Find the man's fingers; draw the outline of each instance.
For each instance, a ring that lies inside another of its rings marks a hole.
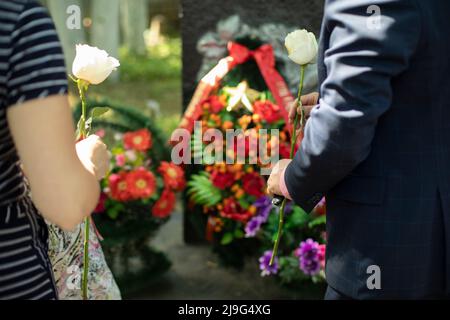
[[[303,105],[315,105],[318,103],[318,99],[319,95],[317,92],[312,92],[314,93],[311,93],[304,95],[301,97],[301,101]]]
[[[311,93],[301,97],[301,99],[302,107],[297,107],[298,103],[298,99],[296,99],[294,103],[290,106],[289,111],[289,124],[293,124],[295,117],[297,114],[301,114],[303,107],[303,109],[305,113],[305,117],[308,118],[310,114],[311,111],[317,103],[318,97],[318,93]]]
[[[289,123],[293,124],[296,114],[296,108],[298,100],[297,98],[291,105],[289,108]]]

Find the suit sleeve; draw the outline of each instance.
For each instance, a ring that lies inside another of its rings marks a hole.
[[[384,0],[376,2],[381,14],[379,21],[373,20],[367,9],[375,3],[371,0],[327,0],[325,7],[324,26],[329,34],[329,43],[324,46],[329,48],[323,53],[324,62],[327,72],[327,77],[320,87],[321,98],[318,106],[313,110],[305,128],[304,140],[292,163],[286,169],[285,180],[286,186],[294,201],[306,211],[310,212],[326,192],[348,175],[359,164],[365,160],[371,151],[371,145],[379,117],[389,110],[392,100],[392,79],[406,70],[419,43],[421,27],[419,10],[413,0]]]

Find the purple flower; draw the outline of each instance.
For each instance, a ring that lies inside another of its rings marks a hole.
[[[255,237],[257,233],[260,229],[263,222],[262,218],[259,216],[255,216],[249,221],[248,222],[245,227],[245,237],[247,238],[251,238]]]
[[[261,276],[268,276],[273,274],[277,274],[279,268],[279,264],[278,257],[276,257],[272,266],[269,265],[272,256],[272,252],[270,249],[269,251],[265,251],[265,253],[259,259],[261,274]]]
[[[271,198],[267,196],[261,196],[254,204],[254,205],[257,209],[257,215],[261,218],[262,222],[263,223],[267,222],[269,216],[272,209],[272,205]]]
[[[289,203],[288,201],[285,207],[285,214],[288,214],[292,212],[293,208],[293,203],[289,201]]]
[[[301,242],[299,248],[295,251],[295,255],[299,258],[299,266],[302,271],[306,274],[311,276],[315,275],[320,272],[321,266],[320,247],[319,243],[311,239],[307,239],[306,241]]]

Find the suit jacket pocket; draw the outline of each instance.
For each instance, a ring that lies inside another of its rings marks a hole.
[[[370,205],[381,205],[383,201],[385,190],[385,180],[383,177],[371,176],[350,175],[333,188],[328,194],[327,196],[331,198],[342,200],[349,202]]]

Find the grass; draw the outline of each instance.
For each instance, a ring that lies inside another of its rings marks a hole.
[[[149,105],[159,105],[159,115],[152,108],[155,119],[168,137],[177,126],[181,117],[182,107],[181,58],[181,42],[179,38],[169,38],[159,45],[153,48],[149,49],[148,54],[142,56],[132,55],[124,48],[121,49],[119,58],[121,63],[119,70],[120,74],[120,80],[116,83],[108,81],[97,86],[92,86],[89,90],[89,94],[91,98],[106,98],[114,103],[132,106],[144,110],[148,113]],[[74,86],[71,91],[71,99],[74,104],[77,101],[78,97]]]

